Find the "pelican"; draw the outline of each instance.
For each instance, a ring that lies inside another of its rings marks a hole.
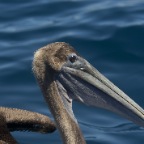
[[[30,131],[44,133],[49,133],[55,131],[56,128],[54,123],[46,116],[38,113],[25,110],[24,110],[13,108],[0,107],[0,144],[17,144],[18,142],[14,139],[10,133],[10,131]]]
[[[73,113],[72,105],[73,99],[83,103],[87,105],[94,106],[106,109],[121,115],[126,118],[130,120],[140,126],[144,126],[144,110],[128,96],[111,82],[105,77],[87,61],[83,58],[76,52],[72,46],[64,42],[56,42],[41,48],[35,52],[33,63],[33,71],[36,78],[51,112],[53,115],[58,129],[61,135],[64,144],[84,144],[86,143],[83,136],[81,131],[78,125],[78,123]]]

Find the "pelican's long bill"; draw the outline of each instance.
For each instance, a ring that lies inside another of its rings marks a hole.
[[[117,113],[132,121],[137,124],[141,126],[144,126],[144,110],[128,96],[111,82],[89,63],[84,59],[78,55],[74,52],[67,55],[67,59],[56,76],[55,79],[56,80],[60,95],[63,97],[63,100],[68,111],[73,118],[74,118],[74,116],[71,107],[72,100],[77,100],[85,104],[98,107],[104,108]]]

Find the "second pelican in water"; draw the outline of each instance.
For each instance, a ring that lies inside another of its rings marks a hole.
[[[62,42],[57,42],[48,45],[38,50],[35,54],[33,64],[33,69],[36,79],[37,79],[42,91],[48,105],[55,119],[58,128],[61,134],[64,144],[85,144],[85,141],[80,130],[76,119],[73,113],[72,108],[72,101],[76,100],[85,104],[102,108],[107,109],[121,115],[139,125],[144,127],[144,110],[129,97],[105,77],[96,69],[76,52],[73,47],[66,43]]]

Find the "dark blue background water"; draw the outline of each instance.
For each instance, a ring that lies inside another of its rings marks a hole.
[[[42,113],[52,117],[42,96],[42,95],[33,75],[31,66],[34,52],[39,48],[49,43],[57,41],[64,41],[69,43],[84,57],[102,73],[118,86],[144,108],[144,0],[113,0],[81,1],[71,0],[67,1],[39,0],[0,0],[0,105],[3,106],[12,107],[30,110]],[[135,144],[144,143],[144,129],[119,116],[107,111],[83,105],[75,102],[73,105],[74,112],[78,120],[86,140],[88,144],[122,144]],[[45,144],[49,143],[54,144],[59,144],[61,140],[59,133],[57,131],[52,134],[46,134],[46,135],[27,132],[12,132],[13,136],[17,139],[20,144],[38,144],[40,143]]]

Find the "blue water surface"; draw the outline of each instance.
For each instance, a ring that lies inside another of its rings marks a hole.
[[[32,68],[33,53],[39,48],[53,42],[60,41],[64,41],[70,43],[77,51],[103,74],[113,82],[133,99],[142,107],[144,108],[144,0],[111,0],[81,1],[71,0],[67,1],[43,0],[0,0],[0,106],[19,108],[39,112],[53,118],[50,112],[33,75]],[[144,128],[140,127],[125,119],[111,112],[93,107],[89,107],[74,101],[73,106],[74,112],[78,121],[87,143],[88,144],[140,144],[144,143]],[[43,134],[28,132],[12,132],[12,134],[20,144],[49,144],[47,143],[58,144],[62,143],[59,133],[56,131],[51,134]]]

